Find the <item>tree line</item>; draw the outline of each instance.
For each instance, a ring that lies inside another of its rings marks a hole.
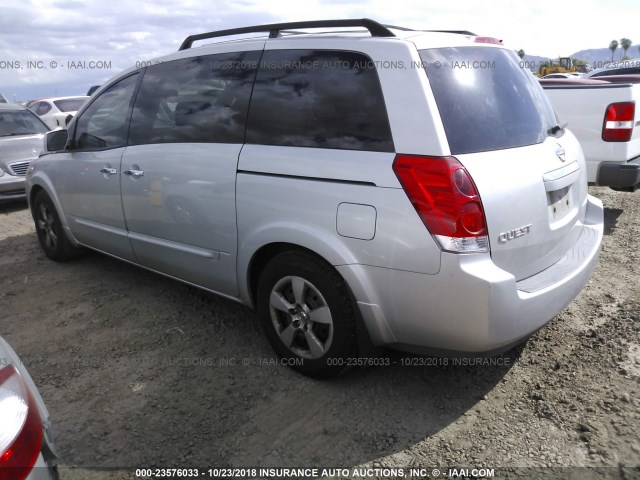
[[[621,60],[628,58],[626,54],[627,54],[627,50],[631,47],[632,43],[631,39],[626,38],[622,38],[619,43],[617,40],[612,40],[610,43],[609,48],[611,51],[611,60],[613,63],[615,50],[619,47],[623,50],[624,53]],[[639,49],[640,52],[640,46]]]

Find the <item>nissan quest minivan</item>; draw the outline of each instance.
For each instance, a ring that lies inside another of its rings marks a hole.
[[[254,307],[272,346],[279,356],[296,360],[296,370],[317,378],[338,374],[370,345],[442,355],[490,353],[506,350],[536,332],[571,302],[587,283],[597,263],[603,232],[603,204],[588,194],[583,153],[575,137],[561,125],[534,76],[519,67],[517,55],[496,40],[469,32],[413,31],[364,19],[285,23],[190,35],[176,53],[125,71],[99,88],[65,130],[47,133],[45,154],[31,164],[27,177],[27,193],[42,248],[52,260],[69,260],[84,246]],[[215,42],[194,48],[192,43],[211,39]]]

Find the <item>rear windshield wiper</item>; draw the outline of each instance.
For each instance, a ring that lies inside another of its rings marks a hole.
[[[547,130],[547,134],[550,136],[554,136],[559,132],[564,131],[568,123],[569,122],[563,122],[565,123],[557,124]]]

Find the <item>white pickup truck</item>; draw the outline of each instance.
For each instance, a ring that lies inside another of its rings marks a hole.
[[[622,75],[616,76],[599,77],[598,80],[584,79],[564,79],[540,80],[542,87],[557,113],[560,122],[564,122],[581,143],[584,152],[587,168],[588,182],[593,185],[608,186],[615,190],[634,191],[640,187],[640,75]]]

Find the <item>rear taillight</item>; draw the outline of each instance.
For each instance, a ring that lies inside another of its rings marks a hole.
[[[43,436],[42,424],[38,409],[26,384],[13,365],[10,365],[0,370],[0,480],[23,480],[28,476],[40,453]]]
[[[428,157],[405,155],[396,155],[393,168],[405,192],[425,225],[438,242],[443,250],[459,253],[476,252],[487,252],[489,248],[484,210],[476,187],[470,175],[458,160],[453,157]]]
[[[602,140],[609,142],[625,142],[630,140],[633,132],[635,112],[635,102],[612,103],[607,107],[604,119],[602,133]]]

